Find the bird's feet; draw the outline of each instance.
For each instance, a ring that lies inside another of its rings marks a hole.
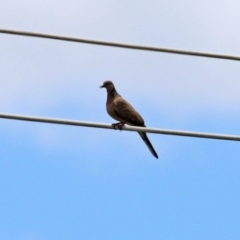
[[[118,123],[113,123],[112,125],[115,130],[117,129],[122,130],[122,129],[125,124],[126,123],[120,122]]]

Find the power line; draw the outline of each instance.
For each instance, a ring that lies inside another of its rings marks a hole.
[[[235,135],[215,134],[211,133],[195,132],[186,131],[172,130],[165,129],[151,128],[146,127],[146,128],[141,127],[125,126],[124,125],[123,130],[130,131],[138,131],[152,133],[170,135],[191,137],[204,138],[223,140],[240,141],[240,136]],[[16,120],[28,121],[37,122],[68,125],[77,126],[89,127],[98,128],[112,129],[113,131],[113,128],[111,124],[99,123],[92,122],[80,121],[61,119],[51,118],[41,117],[37,117],[21,115],[12,114],[0,113],[0,118]]]
[[[99,45],[115,47],[132,49],[139,50],[151,51],[169,53],[175,54],[188,55],[202,57],[214,58],[240,61],[240,56],[229,55],[213,53],[204,52],[200,52],[185,50],[158,47],[150,46],[139,45],[122,43],[115,42],[99,41],[100,40],[87,39],[72,37],[41,33],[33,32],[21,31],[5,29],[0,29],[0,33],[1,33],[26,36],[33,37],[45,38],[59,40],[74,42],[84,43],[89,44]]]

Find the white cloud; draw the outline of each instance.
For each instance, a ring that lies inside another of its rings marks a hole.
[[[222,114],[229,113],[238,117],[238,110],[240,106],[239,95],[240,84],[239,79],[239,63],[232,61],[191,57],[158,53],[136,51],[42,39],[13,36],[1,34],[0,77],[1,81],[0,96],[0,105],[1,111],[55,117],[73,118],[82,120],[111,122],[105,110],[106,93],[97,87],[106,79],[112,79],[120,93],[144,116],[148,125],[153,126],[157,120],[153,120],[151,115],[160,120],[163,116],[174,122],[176,118],[181,121],[189,120],[189,116],[208,114]],[[135,7],[136,2],[128,2],[114,3],[110,1],[87,1],[53,2],[9,1],[4,3],[0,11],[0,19],[3,27],[46,32],[110,40],[130,42],[140,44],[150,44],[169,47],[190,48],[194,50],[209,50],[237,54],[236,44],[240,41],[239,31],[235,31],[239,17],[237,10],[236,1],[230,1],[226,4],[211,1],[207,4],[185,1],[172,3],[167,1],[138,2],[138,8]],[[57,133],[44,133],[40,131],[42,139],[51,139]]]

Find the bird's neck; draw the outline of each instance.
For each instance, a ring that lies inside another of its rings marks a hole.
[[[116,90],[117,89],[113,88],[112,89],[108,91],[108,96],[112,98],[114,98],[118,96],[119,96],[119,95]]]

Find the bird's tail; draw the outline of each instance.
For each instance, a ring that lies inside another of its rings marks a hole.
[[[147,136],[148,135],[144,132],[138,132],[138,133],[141,137],[149,149],[150,151],[153,155],[155,157],[158,159],[158,156],[151,143]]]

